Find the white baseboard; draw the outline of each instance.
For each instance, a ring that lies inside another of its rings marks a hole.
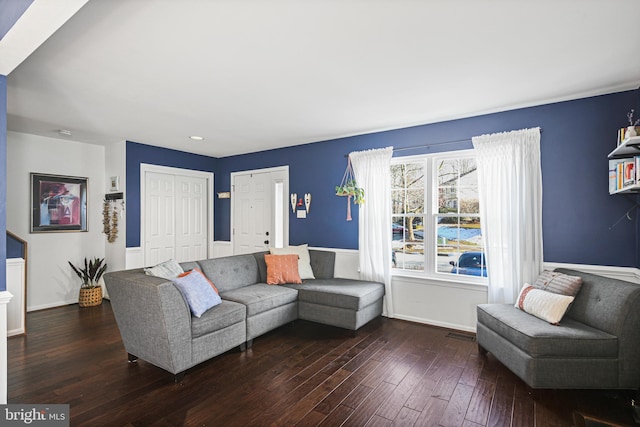
[[[464,325],[456,324],[444,322],[426,318],[419,318],[410,316],[402,315],[398,315],[396,312],[394,318],[423,324],[457,330],[475,333],[477,329]]]
[[[52,308],[59,307],[67,305],[75,304],[79,303],[77,297],[76,299],[64,301],[55,302],[41,305],[33,306],[28,306],[27,308],[27,312],[37,311],[40,310]]]

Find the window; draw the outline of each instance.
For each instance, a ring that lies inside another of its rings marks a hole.
[[[394,159],[391,167],[392,193],[392,229],[393,267],[395,272],[406,271],[428,275],[457,275],[487,277],[479,205],[476,163],[472,152],[466,151],[439,155],[407,157]]]

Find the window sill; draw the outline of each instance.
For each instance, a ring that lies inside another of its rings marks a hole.
[[[426,283],[433,285],[448,287],[454,287],[479,290],[485,291],[488,286],[488,280],[485,278],[475,278],[475,277],[459,275],[459,276],[448,277],[442,274],[418,274],[405,271],[391,272],[392,279],[396,278],[417,283]]]

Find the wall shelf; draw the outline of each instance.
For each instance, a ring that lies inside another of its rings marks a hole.
[[[637,136],[626,139],[615,149],[608,154],[608,159],[617,159],[633,157],[640,154],[640,136]]]

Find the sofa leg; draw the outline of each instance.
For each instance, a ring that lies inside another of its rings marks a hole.
[[[130,353],[126,353],[128,354],[128,361],[129,363],[133,363],[137,362],[138,358],[138,357]]]
[[[633,418],[635,422],[636,423],[640,424],[640,389],[637,389],[635,395],[635,399],[631,401],[632,412]]]
[[[484,356],[486,356],[488,353],[488,351],[483,347],[479,344],[478,345],[478,353]]]
[[[244,342],[240,344],[239,348],[241,352],[245,352],[247,348],[246,347],[246,342]]]
[[[187,371],[182,371],[182,372],[175,374],[174,375],[174,382],[177,384],[182,382],[185,376],[186,372]]]
[[[249,340],[245,343],[246,347],[247,350],[252,348],[253,340],[252,338],[251,340]]]

